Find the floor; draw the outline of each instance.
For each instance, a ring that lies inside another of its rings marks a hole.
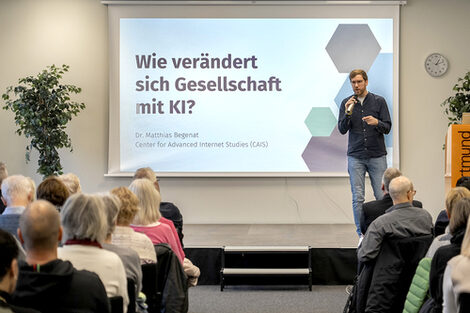
[[[189,313],[291,313],[329,313],[342,312],[348,297],[345,291],[345,286],[340,285],[336,286],[314,286],[311,292],[306,288],[291,287],[287,286],[279,287],[245,286],[230,287],[221,292],[219,286],[198,286],[189,289]]]
[[[353,224],[185,224],[183,230],[185,247],[216,247],[228,245],[308,245],[314,248],[356,248],[358,244],[358,238]]]

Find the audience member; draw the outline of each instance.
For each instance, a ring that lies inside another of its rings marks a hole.
[[[434,230],[434,235],[437,236],[444,234],[449,223],[449,216],[448,218],[446,208],[439,213],[435,223]],[[455,188],[456,187],[464,187],[470,190],[470,177],[463,176],[457,180]]]
[[[130,226],[136,215],[139,209],[138,204],[139,204],[139,200],[135,194],[130,191],[127,187],[119,187],[111,190],[111,193],[118,197],[121,202],[117,218],[117,225],[112,237],[112,243],[119,246],[130,248],[137,252],[140,258],[142,264],[149,263],[155,263],[157,262],[155,250],[152,241],[145,235],[134,231]]]
[[[452,258],[447,264],[444,274],[442,286],[443,290],[443,312],[447,313],[468,312],[469,305],[470,283],[470,222],[467,221],[465,234],[462,242],[460,254]]]
[[[75,312],[109,312],[107,295],[103,284],[98,276],[94,273],[86,271],[77,271],[70,262],[57,259],[57,248],[62,236],[62,229],[60,225],[60,217],[55,207],[50,202],[39,200],[30,204],[20,217],[20,227],[18,231],[20,239],[24,245],[27,253],[26,262],[20,262],[20,270],[17,288],[13,296],[14,303],[24,304],[44,312],[70,313]]]
[[[445,204],[446,208],[446,214],[450,220],[453,213],[453,209],[456,203],[458,203],[460,199],[465,198],[470,198],[470,192],[467,188],[461,187],[456,187],[451,189],[446,196]],[[432,243],[427,252],[426,257],[434,258],[433,257],[436,251],[439,247],[450,244],[450,241],[452,237],[452,233],[450,231],[450,225],[446,227],[445,233],[435,237]]]
[[[428,212],[421,208],[412,207],[413,198],[416,192],[410,180],[403,176],[392,179],[389,188],[389,193],[393,201],[393,206],[389,209],[387,213],[379,217],[371,223],[358,250],[358,261],[363,262],[374,260],[380,252],[381,245],[385,237],[404,238],[415,236],[422,236],[432,234],[432,217]]]
[[[32,309],[28,309],[15,306],[11,304],[11,295],[14,291],[17,283],[18,273],[18,263],[17,259],[18,255],[18,246],[13,236],[9,233],[0,229],[0,248],[1,252],[0,257],[0,312],[5,313],[33,313],[38,311]]]
[[[65,185],[61,180],[54,176],[48,177],[40,183],[37,189],[36,196],[37,194],[37,199],[41,199],[46,200],[53,204],[59,211],[69,196],[70,194],[67,187]]]
[[[30,185],[30,191],[29,198],[31,199],[30,202],[35,201],[36,199],[36,185],[34,181],[31,177],[26,177]]]
[[[171,220],[176,231],[179,239],[182,247],[183,247],[183,236],[184,238],[183,229],[183,217],[180,211],[177,206],[170,202],[161,202],[159,209],[162,216],[166,219]],[[157,191],[161,194],[160,187],[158,182],[159,180],[156,176],[155,172],[151,168],[147,167],[145,168],[141,168],[136,171],[134,175],[134,179],[138,179],[145,178],[150,180],[154,185]],[[162,222],[165,223],[164,219]]]
[[[69,173],[58,176],[58,177],[66,186],[68,188],[70,195],[78,193],[81,193],[81,188],[80,181],[78,177],[78,176],[73,173]]]
[[[138,296],[141,291],[142,285],[142,270],[139,256],[133,249],[115,245],[111,243],[112,235],[116,227],[117,216],[120,205],[120,201],[115,195],[103,195],[102,198],[104,202],[106,210],[108,228],[107,229],[106,239],[102,245],[104,249],[114,252],[119,256],[124,266],[127,278],[132,279],[135,284],[135,295]]]
[[[99,195],[76,194],[69,197],[65,203],[61,211],[61,220],[64,231],[63,240],[64,246],[58,249],[59,258],[70,261],[76,269],[85,269],[97,273],[105,287],[108,297],[122,296],[123,300],[123,307],[124,313],[127,312],[129,301],[127,290],[127,283],[125,271],[122,261],[115,253],[102,249],[102,244],[106,238],[107,228],[107,218],[105,212],[104,203]]]
[[[437,249],[432,259],[429,277],[429,288],[431,297],[427,302],[425,306],[427,308],[425,312],[442,312],[443,306],[443,292],[442,288],[444,271],[449,260],[460,253],[462,243],[467,225],[468,218],[470,214],[470,198],[461,198],[452,204],[450,205],[453,206],[452,212],[450,215],[450,221],[449,225],[451,238],[448,244]],[[466,188],[460,187],[456,187],[449,192],[450,195],[455,189],[462,189],[469,192]],[[451,201],[450,199],[446,199],[446,207],[448,200]]]
[[[8,177],[8,172],[5,163],[1,162],[0,163],[0,199],[2,195],[1,190],[2,181],[7,177]],[[0,214],[2,214],[6,206],[5,205],[2,200],[1,202],[0,200]]]
[[[149,237],[153,244],[168,243],[183,265],[184,253],[180,247],[178,238],[174,236],[171,228],[166,224],[160,222],[161,215],[159,211],[160,195],[151,182],[147,179],[135,179],[128,188],[138,197],[140,205],[140,209],[137,213],[131,226],[137,232],[143,233]]]
[[[371,201],[363,204],[361,217],[360,218],[360,225],[361,231],[363,235],[366,233],[367,229],[372,222],[378,217],[384,214],[387,210],[393,206],[393,202],[390,196],[389,191],[389,187],[390,183],[393,179],[403,175],[398,169],[394,168],[387,168],[383,175],[382,180],[382,186],[381,188],[384,194],[383,198],[379,200]],[[422,203],[419,201],[413,200],[412,206],[422,208]]]
[[[0,217],[0,228],[5,230],[17,237],[17,230],[20,216],[23,212],[28,204],[32,201],[32,188],[31,184],[27,178],[21,175],[12,175],[3,180],[1,190],[2,188],[2,200],[6,206],[5,210]]]

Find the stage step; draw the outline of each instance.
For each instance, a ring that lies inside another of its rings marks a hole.
[[[277,277],[305,277],[311,292],[312,288],[311,250],[309,246],[224,246],[222,253],[222,266],[220,272],[220,278],[221,290],[222,292],[229,281],[229,278],[234,277],[240,278],[245,277],[251,277],[250,283],[253,283],[253,277],[263,278],[276,276]]]

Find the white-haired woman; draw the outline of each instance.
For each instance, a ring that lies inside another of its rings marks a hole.
[[[151,181],[147,179],[135,179],[128,188],[139,198],[140,209],[137,213],[131,226],[137,232],[143,233],[149,237],[153,244],[168,243],[175,254],[183,265],[184,255],[178,244],[179,239],[175,237],[171,228],[166,224],[159,222],[161,215],[159,209],[161,198],[159,192],[154,187]]]
[[[107,219],[104,202],[99,195],[75,194],[68,198],[61,211],[61,221],[63,228],[63,247],[58,249],[58,258],[70,261],[74,267],[80,270],[86,270],[94,272],[99,276],[105,287],[108,297],[122,296],[124,304],[123,309],[125,313],[129,302],[125,269],[121,260],[115,253],[103,249],[101,244],[105,241],[108,229]]]

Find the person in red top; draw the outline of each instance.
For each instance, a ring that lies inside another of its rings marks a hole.
[[[184,260],[185,256],[173,224],[173,228],[167,224],[172,222],[165,219],[163,221],[159,209],[161,198],[159,192],[154,187],[151,181],[147,179],[135,179],[128,188],[139,198],[140,209],[137,213],[131,226],[136,232],[143,233],[149,237],[153,244],[165,243],[169,244],[174,253],[175,253],[182,264]]]

